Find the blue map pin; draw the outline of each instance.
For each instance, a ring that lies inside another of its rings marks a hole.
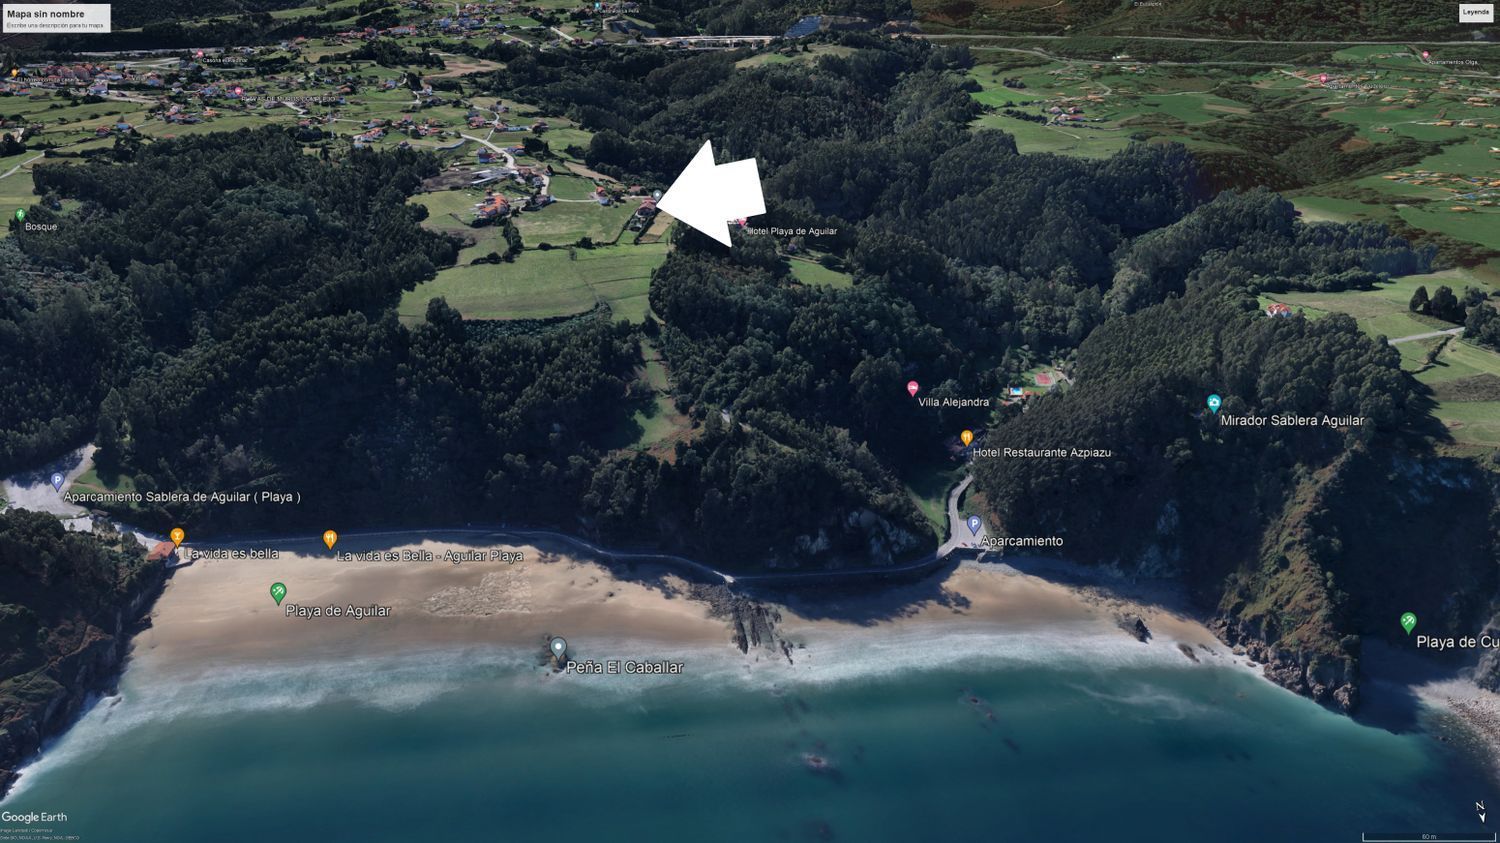
[[[63,484],[65,479],[62,473],[55,472],[50,476],[50,481],[56,490],[60,492],[61,487]]]
[[[982,519],[977,515],[970,515],[967,519],[967,524],[972,534],[977,535],[982,525]]]
[[[1210,394],[1207,398],[1206,403],[1207,407],[1214,413],[1217,414],[1222,404],[1222,398],[1217,394]]]

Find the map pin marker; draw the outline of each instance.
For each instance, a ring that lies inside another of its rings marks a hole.
[[[270,593],[278,606],[279,606],[286,595],[287,589],[285,585],[279,581],[270,585]]]
[[[50,481],[56,490],[60,492],[61,487],[63,484],[65,479],[63,474],[54,472],[50,477]]]
[[[1401,615],[1400,620],[1400,624],[1405,630],[1408,635],[1410,635],[1417,623],[1417,619],[1414,613],[1410,612],[1406,612]]]
[[[1217,414],[1222,404],[1222,398],[1217,394],[1212,394],[1207,397],[1206,405],[1211,412]]]
[[[564,660],[567,648],[567,643],[563,637],[553,637],[549,643],[549,647],[555,658],[560,661]]]
[[[919,383],[912,379],[906,386],[908,392],[910,396],[915,397],[920,388]]]
[[[977,535],[982,525],[982,520],[980,516],[976,515],[970,515],[967,519],[967,525],[971,531],[971,534]]]

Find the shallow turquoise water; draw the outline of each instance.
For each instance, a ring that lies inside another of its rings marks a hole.
[[[549,677],[520,656],[475,651],[164,679],[139,666],[127,672],[119,702],[98,705],[25,776],[4,809],[66,812],[65,832],[89,843],[151,841],[361,840],[678,840],[1355,841],[1361,831],[1479,831],[1471,803],[1491,788],[1484,776],[1422,733],[1394,734],[1332,714],[1238,669],[1147,660],[1052,663],[974,646],[942,668],[888,664],[876,652],[802,671],[745,670],[737,654],[686,654],[686,675],[667,679]],[[806,754],[827,758],[830,771],[809,770]]]

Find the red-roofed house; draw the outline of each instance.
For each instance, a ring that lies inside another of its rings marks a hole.
[[[147,556],[147,562],[160,562],[164,565],[169,567],[176,562],[176,545],[170,541],[163,541],[156,544],[149,552]]]

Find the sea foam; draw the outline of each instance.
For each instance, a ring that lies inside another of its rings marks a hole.
[[[744,655],[726,642],[723,647],[685,646],[617,638],[598,641],[569,638],[573,659],[679,661],[685,667],[680,675],[557,674],[547,665],[541,647],[457,647],[332,660],[240,665],[183,674],[144,660],[128,664],[119,695],[98,700],[67,733],[47,746],[38,760],[24,769],[9,798],[23,792],[28,781],[50,769],[81,761],[138,728],[163,722],[277,710],[304,710],[323,705],[356,704],[391,711],[411,710],[459,689],[490,684],[501,694],[559,694],[585,706],[611,706],[666,686],[687,687],[708,696],[756,691],[780,692],[800,686],[878,681],[915,672],[956,669],[990,671],[1043,666],[1098,673],[1139,668],[1213,668],[1188,661],[1169,640],[1139,642],[1123,633],[1087,623],[1053,625],[1043,629],[999,630],[992,625],[952,623],[835,630],[789,631],[793,641],[806,637],[805,646],[792,649],[790,662],[779,653],[758,648]],[[1160,716],[1163,700],[1147,694],[1138,699],[1111,700],[1119,705],[1152,707]]]

